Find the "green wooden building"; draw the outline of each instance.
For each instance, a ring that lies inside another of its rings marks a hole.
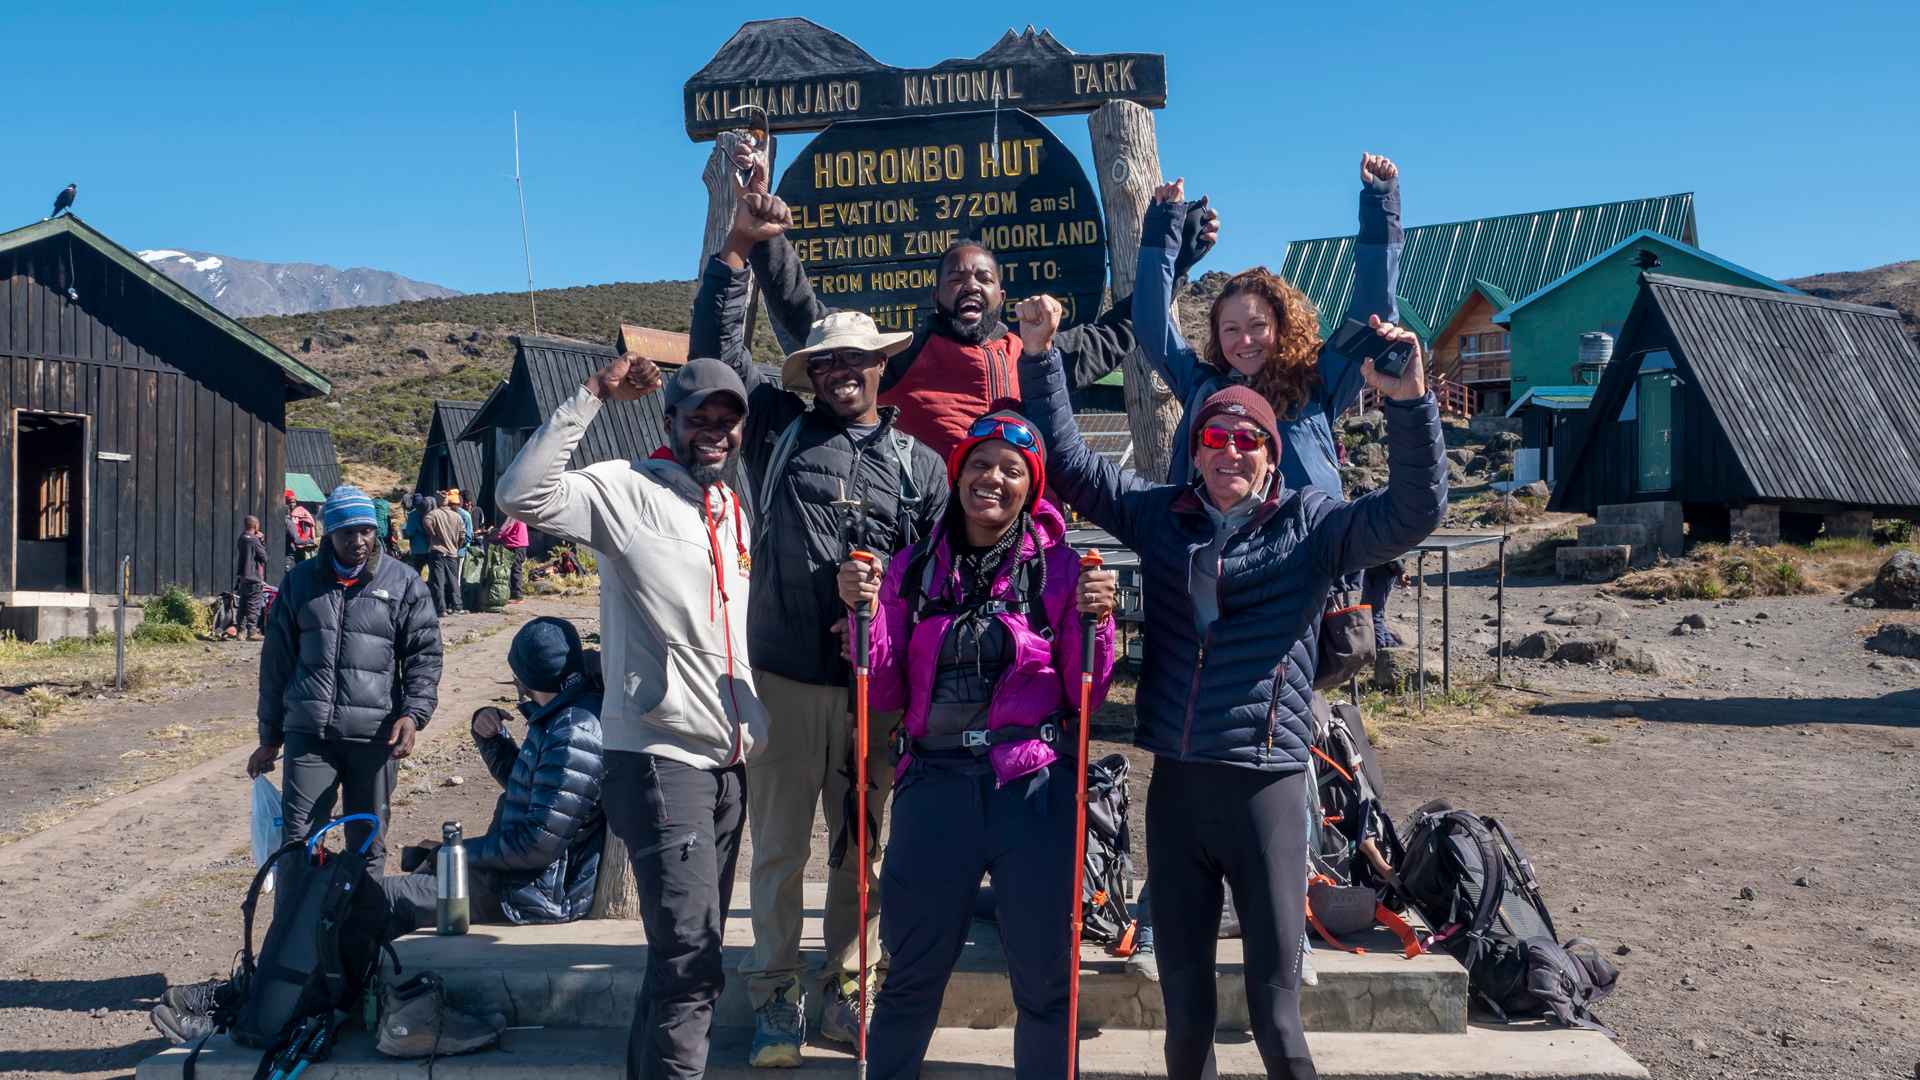
[[[1796,290],[1673,237],[1642,228],[1493,315],[1492,323],[1508,332],[1511,400],[1518,402],[1534,389],[1580,383],[1576,370],[1582,333],[1601,331],[1616,339],[1640,291],[1643,251],[1657,257],[1659,274],[1695,280],[1797,294]]]

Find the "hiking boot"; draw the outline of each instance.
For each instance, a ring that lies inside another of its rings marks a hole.
[[[860,999],[858,978],[842,975],[829,978],[826,989],[829,996],[821,1017],[820,1034],[823,1039],[846,1045],[856,1045],[860,1016]],[[869,973],[864,1015],[870,1026],[873,1013],[873,1003],[876,996],[875,977]]]
[[[1134,951],[1126,960],[1125,968],[1133,976],[1156,984],[1160,981],[1154,946],[1153,931],[1151,925],[1141,925],[1138,930]]]
[[[482,1019],[447,1006],[440,976],[427,971],[396,986],[383,987],[380,1026],[376,1048],[384,1055],[403,1058],[433,1057],[460,1054],[494,1045],[506,1023],[498,1014]]]
[[[783,987],[775,992],[755,1013],[755,1031],[750,1050],[748,1065],[754,1068],[797,1068],[801,1063],[801,1045],[804,1040],[805,1014],[805,994],[796,987]],[[789,993],[799,996],[797,1001],[788,1001]]]
[[[176,1046],[195,1041],[213,1032],[215,1025],[210,1015],[179,1012],[168,1004],[163,1003],[154,1007],[149,1013],[151,1023],[171,1044]]]
[[[200,983],[183,986],[170,986],[163,993],[162,1003],[174,1014],[180,1016],[199,1016],[210,1017],[215,1010],[218,994],[227,985],[228,979],[212,978]]]

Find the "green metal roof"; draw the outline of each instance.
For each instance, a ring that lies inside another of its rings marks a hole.
[[[1643,228],[1695,245],[1697,238],[1692,192],[1672,195],[1407,228],[1397,283],[1402,321],[1442,329],[1476,285],[1488,286],[1507,296],[1526,296]],[[1354,236],[1290,242],[1281,274],[1316,303],[1323,333],[1330,334],[1343,315],[1352,289]]]
[[[77,238],[138,279],[145,282],[277,367],[298,398],[330,395],[330,381],[146,263],[142,259],[70,213],[0,234],[0,253],[63,234]]]
[[[285,489],[293,492],[297,502],[306,503],[324,503],[326,497],[310,474],[303,472],[286,472],[285,477]]]
[[[1763,288],[1801,296],[1801,291],[1681,241],[1642,228],[1519,300],[1502,304],[1502,310],[1492,320],[1498,325],[1508,325],[1515,312],[1541,298],[1631,245],[1652,242],[1657,246],[1664,245],[1693,256],[1746,279]]]
[[[1598,388],[1593,385],[1534,387],[1510,406],[1505,415],[1513,416],[1530,404],[1557,410],[1579,410],[1589,406]]]

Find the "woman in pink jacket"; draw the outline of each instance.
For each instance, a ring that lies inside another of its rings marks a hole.
[[[880,934],[892,963],[872,1014],[868,1066],[879,1080],[917,1076],[938,1018],[946,984],[965,939],[982,877],[990,873],[1018,1017],[1013,1041],[1016,1076],[1058,1078],[1065,1074],[1075,807],[1078,696],[1085,614],[1095,617],[1094,708],[1105,696],[1113,666],[1115,576],[1111,571],[1083,570],[1065,538],[1065,520],[1045,498],[1045,447],[1017,412],[995,412],[976,420],[947,459],[951,494],[943,523],[931,536],[893,557],[884,571],[853,560],[841,566],[839,592],[849,607],[878,604],[871,623],[870,704],[875,711],[904,710],[891,832],[881,876]]]

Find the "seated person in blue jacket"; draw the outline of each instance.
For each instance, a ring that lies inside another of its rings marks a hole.
[[[582,919],[591,908],[605,835],[605,822],[600,805],[603,765],[599,708],[603,690],[594,653],[586,652],[571,622],[541,617],[522,626],[511,644],[507,660],[524,699],[519,708],[527,725],[526,738],[518,744],[508,730],[508,714],[490,706],[476,711],[472,721],[472,736],[491,773],[504,789],[486,833],[465,839],[472,922],[557,923]],[[403,874],[375,878],[388,910],[387,940],[435,923],[437,888],[434,872],[436,842],[402,851]],[[175,1043],[193,1040],[211,1029],[215,996],[228,980],[218,979],[168,990],[150,1015],[155,1026]]]
[[[1244,937],[1244,973],[1252,1031],[1269,1076],[1305,1080],[1318,1076],[1300,1024],[1299,989],[1305,900],[1314,629],[1330,584],[1337,577],[1388,561],[1425,539],[1445,514],[1447,480],[1438,414],[1412,333],[1383,322],[1376,333],[1415,344],[1415,358],[1397,380],[1363,365],[1361,376],[1387,400],[1388,485],[1344,504],[1316,487],[1292,488],[1277,464],[1289,448],[1271,404],[1250,386],[1229,386],[1204,399],[1191,417],[1192,482],[1154,483],[1090,451],[1073,420],[1065,378],[1046,327],[1058,324],[1059,303],[1042,295],[1020,304],[1022,411],[1049,448],[1048,481],[1074,508],[1140,556],[1148,645],[1136,695],[1136,744],[1156,755],[1147,805],[1147,843],[1166,1027],[1166,1075],[1174,1080],[1213,1076],[1217,1012],[1215,950],[1223,898],[1230,889]]]

